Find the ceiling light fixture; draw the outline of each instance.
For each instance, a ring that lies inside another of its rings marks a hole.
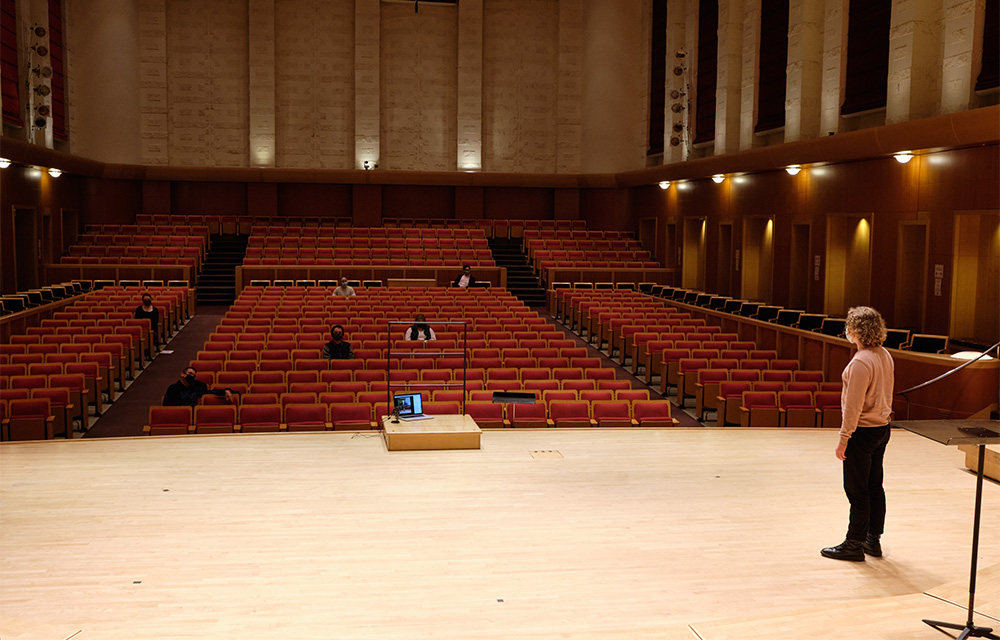
[[[894,154],[894,159],[901,164],[905,164],[909,162],[914,156],[910,151],[905,151]]]
[[[722,183],[725,179],[725,175],[723,174],[716,174],[712,176],[712,180],[716,183],[718,184]]]
[[[657,185],[661,188],[659,189],[665,190],[669,188],[671,184],[670,181],[661,181]]]
[[[790,175],[793,176],[797,175],[802,169],[801,165],[794,164],[796,165],[790,165],[785,168],[786,172]]]

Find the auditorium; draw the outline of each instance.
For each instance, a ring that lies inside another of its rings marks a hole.
[[[496,640],[707,640],[1000,638],[1000,0],[139,0],[0,0],[0,639],[285,638]]]

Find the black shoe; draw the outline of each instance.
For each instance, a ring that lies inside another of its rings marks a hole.
[[[880,536],[868,533],[866,540],[862,544],[864,553],[874,557],[880,557],[883,555],[880,543]]]
[[[849,561],[865,561],[865,555],[862,542],[845,539],[846,540],[837,546],[821,549],[821,555],[828,558]]]

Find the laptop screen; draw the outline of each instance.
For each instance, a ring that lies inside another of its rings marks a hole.
[[[407,393],[405,394],[396,394],[393,398],[394,407],[400,416],[406,416],[419,414],[423,414],[422,405],[422,398],[420,393]]]

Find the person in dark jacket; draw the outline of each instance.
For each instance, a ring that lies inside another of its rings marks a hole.
[[[471,266],[467,264],[463,266],[463,271],[453,282],[453,287],[467,288],[475,283],[475,278],[471,274]]]
[[[404,334],[404,339],[408,341],[411,340],[436,340],[436,335],[433,329],[427,324],[425,314],[417,314],[415,318],[415,322],[412,326],[408,328]]]
[[[142,304],[135,309],[134,316],[137,319],[149,319],[153,338],[153,345],[159,347],[160,320],[159,309],[153,305],[151,294],[146,292],[142,294]]]
[[[331,329],[331,334],[332,340],[324,345],[322,352],[322,357],[326,359],[354,359],[354,353],[350,343],[344,340],[345,331],[342,325],[336,324]]]
[[[224,395],[229,402],[233,403],[233,394],[230,389],[220,390],[210,390],[205,383],[197,379],[197,372],[195,368],[190,366],[183,370],[179,381],[172,384],[168,388],[162,402],[162,406],[196,406],[203,395],[211,394],[220,396]]]

